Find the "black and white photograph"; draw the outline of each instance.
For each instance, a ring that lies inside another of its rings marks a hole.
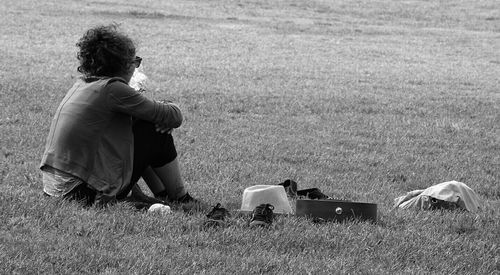
[[[0,0],[0,241],[0,274],[421,274],[500,274],[500,0],[43,0]]]

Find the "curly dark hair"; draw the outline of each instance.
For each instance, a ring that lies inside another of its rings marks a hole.
[[[94,76],[105,76],[112,77],[117,76],[126,71],[135,58],[136,48],[134,42],[126,35],[118,31],[118,27],[115,23],[114,25],[98,26],[88,30],[80,39],[76,45],[79,49],[77,57],[80,62],[80,66],[76,69],[87,77]]]

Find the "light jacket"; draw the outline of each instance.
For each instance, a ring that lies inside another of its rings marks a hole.
[[[163,125],[169,128],[178,128],[182,122],[181,110],[173,103],[162,103],[146,98],[132,88],[121,78],[96,78],[85,80],[79,79],[68,92],[60,104],[53,118],[40,166],[42,168],[47,165],[75,176],[81,179],[98,191],[109,196],[114,196],[123,188],[128,185],[132,175],[134,150],[133,146],[132,117]]]
[[[416,190],[409,192],[405,195],[399,197],[394,200],[395,204],[395,207],[406,209],[416,209],[427,210],[432,209],[434,199],[455,204],[459,208],[473,212],[478,211],[481,207],[481,200],[474,190],[473,190],[465,184],[457,181],[449,181],[434,185],[423,190]]]

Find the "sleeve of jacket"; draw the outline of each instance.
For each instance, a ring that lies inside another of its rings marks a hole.
[[[108,94],[108,103],[111,109],[114,111],[125,113],[130,115],[133,117],[159,124],[169,128],[178,128],[182,123],[183,118],[179,107],[173,103],[163,103],[149,99],[136,91],[124,82],[120,81],[113,81],[106,86],[105,90]]]

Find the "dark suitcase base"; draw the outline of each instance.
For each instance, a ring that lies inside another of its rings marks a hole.
[[[356,202],[337,200],[296,200],[296,216],[302,216],[311,217],[316,221],[328,221],[341,222],[351,220],[356,220],[376,222],[377,220],[377,204]]]

